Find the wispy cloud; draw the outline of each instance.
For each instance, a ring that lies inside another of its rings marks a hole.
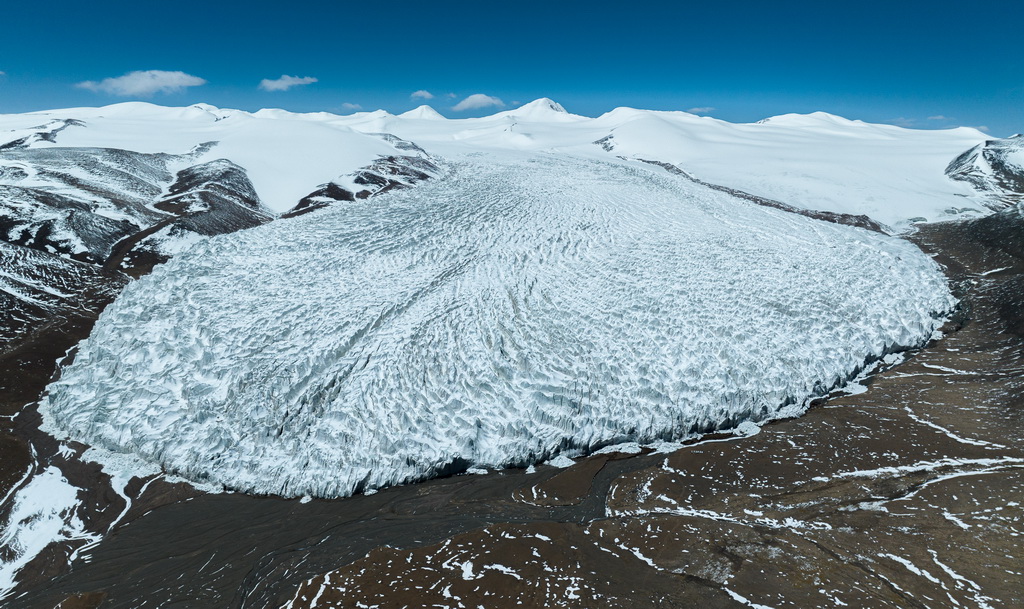
[[[702,114],[709,114],[717,109],[714,107],[693,107],[685,111],[689,113],[701,115]]]
[[[259,89],[270,92],[277,91],[285,91],[293,87],[307,85],[318,82],[318,79],[314,77],[302,77],[283,75],[276,79],[262,79],[259,85]]]
[[[451,108],[455,111],[462,111],[478,109],[495,106],[500,107],[505,106],[504,102],[499,98],[479,93],[470,95]]]
[[[357,111],[362,109],[362,105],[355,103],[351,103],[347,102],[341,104],[341,109],[348,111]]]
[[[990,133],[990,130],[988,126],[980,125],[976,126],[974,126],[974,128],[985,133]]]
[[[2,71],[0,71],[0,76],[6,76],[6,72]]]
[[[946,121],[953,120],[952,118],[944,116],[945,115],[934,115],[936,116],[931,116],[927,117],[928,120],[933,121]]]
[[[118,77],[107,78],[100,81],[86,81],[78,83],[74,86],[88,90],[122,96],[148,96],[158,93],[173,93],[182,91],[186,88],[207,84],[207,80],[179,71],[147,70],[145,71],[134,71]]]
[[[434,98],[435,96],[428,91],[424,90],[417,90],[410,95],[410,98],[414,100],[418,99],[429,100]]]

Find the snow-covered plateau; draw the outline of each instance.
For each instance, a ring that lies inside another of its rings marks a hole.
[[[848,379],[873,358],[927,341],[955,302],[937,265],[907,241],[857,228],[827,223],[739,199],[653,165],[618,158],[591,144],[585,153],[482,148],[470,153],[446,150],[442,175],[409,189],[203,240],[128,287],[106,311],[40,405],[48,431],[109,450],[134,454],[175,474],[248,492],[333,497],[474,467],[524,466],[560,454],[572,455],[618,442],[675,439],[800,412],[809,399]],[[564,115],[570,125],[589,119]]]
[[[948,179],[945,172],[949,161],[992,138],[975,129],[916,130],[851,120],[821,112],[804,115],[788,114],[749,124],[736,124],[686,113],[619,108],[594,118],[572,114],[550,99],[542,99],[482,118],[446,119],[426,106],[396,116],[382,110],[342,116],[324,112],[302,114],[270,109],[248,112],[199,104],[185,108],[168,108],[135,101],[98,108],[76,108],[0,116],[0,152],[9,149],[17,155],[8,162],[0,156],[0,184],[6,184],[5,173],[39,174],[32,167],[25,169],[20,149],[81,148],[125,150],[152,155],[189,155],[189,164],[227,159],[244,169],[263,205],[283,213],[321,186],[335,183],[354,191],[349,175],[385,156],[410,153],[402,141],[411,142],[431,155],[444,157],[480,151],[546,151],[599,158],[625,157],[673,163],[697,178],[813,210],[866,215],[890,227],[903,228],[911,219],[935,221],[971,212],[986,213],[986,202],[969,183]]]

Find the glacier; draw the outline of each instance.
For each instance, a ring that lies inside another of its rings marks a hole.
[[[48,389],[40,405],[47,431],[111,451],[132,454],[188,479],[261,495],[336,497],[474,468],[524,466],[560,455],[573,456],[621,442],[671,440],[801,413],[809,402],[892,350],[922,345],[955,304],[937,264],[906,241],[862,229],[831,224],[744,201],[641,162],[538,152],[494,151],[448,156],[441,177],[412,188],[202,241],[123,290]]]

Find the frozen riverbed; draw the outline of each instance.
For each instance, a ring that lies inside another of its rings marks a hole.
[[[756,206],[651,167],[542,155],[468,157],[450,165],[449,175],[415,189],[211,239],[129,286],[106,312],[41,406],[49,430],[96,446],[137,455],[184,477],[263,494],[337,496],[466,468],[520,465],[618,442],[674,438],[798,412],[808,398],[847,378],[870,357],[927,340],[952,302],[944,278],[931,260],[906,241]]]

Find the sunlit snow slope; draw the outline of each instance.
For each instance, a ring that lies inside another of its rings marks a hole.
[[[391,154],[409,154],[380,134],[394,135],[416,144],[428,155],[446,157],[482,150],[551,151],[608,159],[623,157],[672,163],[705,182],[735,188],[807,209],[867,216],[899,231],[912,221],[948,219],[966,213],[986,214],[989,202],[967,184],[947,178],[945,170],[950,161],[988,138],[976,129],[919,130],[865,123],[823,113],[777,116],[752,124],[736,124],[686,113],[619,108],[594,118],[571,114],[555,102],[544,97],[512,110],[478,118],[448,120],[427,106],[396,116],[382,110],[342,116],[324,112],[302,114],[269,109],[251,113],[199,104],[185,108],[168,108],[135,101],[98,108],[75,108],[14,115],[0,115],[0,143],[9,140],[29,148],[88,147],[181,155],[209,143],[195,163],[227,159],[244,169],[262,203],[277,212],[286,212],[315,190],[334,182],[352,190],[345,176]]]
[[[855,228],[828,224],[733,198],[648,165],[532,153],[468,156],[451,162],[447,175],[409,190],[204,241],[130,286],[107,310],[41,406],[49,428],[93,445],[136,454],[186,477],[262,494],[337,496],[459,469],[522,464],[621,441],[678,438],[704,431],[790,412],[894,345],[917,345],[928,338],[953,300],[936,265],[909,243]]]

